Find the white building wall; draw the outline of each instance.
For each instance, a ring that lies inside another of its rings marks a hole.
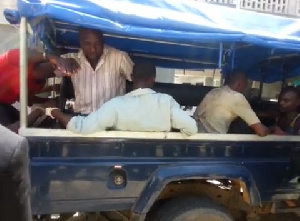
[[[1,10],[0,19],[0,24],[8,24],[8,23],[4,17],[3,13],[4,9],[8,8],[9,9],[17,9],[17,0],[1,0],[0,3],[0,12]]]
[[[17,27],[9,25],[4,16],[3,13],[5,8],[13,9],[17,9],[17,1],[15,0],[1,0],[0,3],[0,40],[0,54],[12,48],[18,48],[19,46],[19,31]]]

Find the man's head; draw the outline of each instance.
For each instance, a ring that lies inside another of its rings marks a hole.
[[[299,107],[300,103],[300,94],[298,89],[292,86],[288,86],[282,90],[279,96],[278,100],[280,111],[284,113],[297,111]]]
[[[241,71],[239,70],[234,70],[231,74],[228,83],[228,85],[231,89],[241,93],[243,93],[247,87],[247,78],[245,74]]]
[[[153,85],[155,81],[156,75],[156,68],[154,64],[150,63],[138,63],[134,65],[133,69],[132,78],[135,90],[136,89],[140,87],[147,88],[152,88]]]
[[[79,34],[80,46],[85,56],[89,62],[98,62],[103,53],[103,49],[104,43],[103,34],[101,31],[90,29],[85,29],[83,28],[79,30]]]

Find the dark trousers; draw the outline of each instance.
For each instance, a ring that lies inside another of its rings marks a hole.
[[[0,221],[32,221],[30,199],[30,186],[29,165],[28,148],[28,144],[26,139],[12,132],[6,128],[0,125],[0,209]]]
[[[14,123],[18,121],[19,121],[19,111],[11,105],[7,104],[4,104],[0,103],[0,124],[6,126]]]

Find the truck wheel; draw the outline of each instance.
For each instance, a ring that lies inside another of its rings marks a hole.
[[[152,220],[155,221],[233,221],[233,219],[229,213],[221,206],[215,203],[208,199],[199,197],[195,197],[191,196],[192,197],[181,197],[175,198],[167,202],[160,207],[154,216]]]

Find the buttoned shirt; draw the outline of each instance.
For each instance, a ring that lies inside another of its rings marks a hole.
[[[195,120],[190,117],[187,113],[180,109],[179,105],[170,95],[158,93],[150,89],[145,88],[143,89],[137,89],[123,96],[120,96],[111,100],[106,103],[99,109],[86,117],[78,116],[71,119],[67,125],[67,129],[73,131],[71,132],[86,134],[109,129],[124,131],[157,132],[167,132],[174,128],[179,129],[183,134],[190,135],[197,133],[197,128]]]
[[[244,95],[231,89],[231,88],[227,86],[222,86],[224,87],[214,89],[207,94],[194,113],[194,117],[199,124],[200,128],[199,132],[201,132],[201,128],[204,128],[209,133],[220,133],[224,134],[228,132],[229,127],[233,120],[237,118],[237,117],[241,117],[249,126],[260,122],[260,121],[252,109],[249,103],[246,99]]]
[[[111,47],[104,45],[103,53],[94,71],[81,50],[77,53],[71,53],[63,55],[61,57],[75,59],[81,67],[79,71],[71,75],[75,94],[75,98],[74,111],[77,113],[88,114],[96,110],[109,100],[120,95],[124,95],[126,90],[126,79],[131,81],[131,78],[133,63],[130,58],[126,53]]]

